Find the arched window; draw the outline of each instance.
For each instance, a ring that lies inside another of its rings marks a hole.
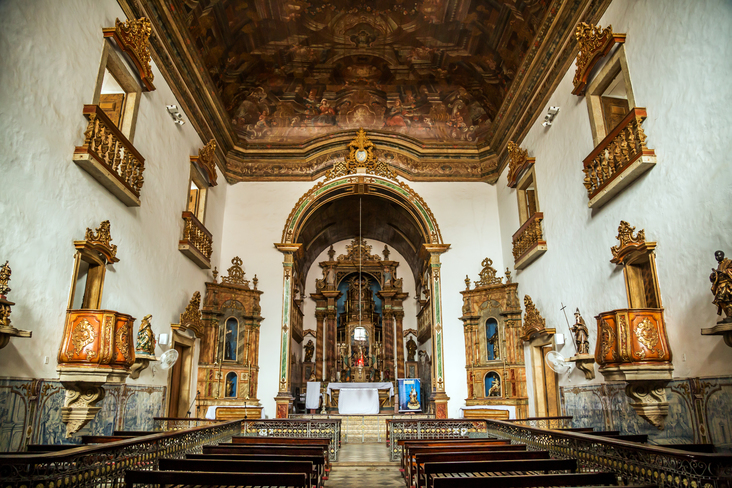
[[[486,332],[487,360],[496,360],[500,359],[500,339],[498,323],[495,318],[489,318],[486,322]]]
[[[236,372],[230,372],[226,375],[225,390],[225,397],[237,397],[237,376]]]
[[[225,327],[224,348],[224,360],[230,360],[234,361],[237,359],[238,339],[238,322],[236,318],[232,317],[227,319]]]

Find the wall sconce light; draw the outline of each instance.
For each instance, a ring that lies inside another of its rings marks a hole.
[[[167,105],[166,107],[174,122],[175,123],[181,126],[185,124],[185,122],[182,117],[182,115],[179,111],[177,106],[175,105]]]
[[[552,124],[554,119],[558,113],[560,109],[559,107],[554,106],[550,106],[542,124],[545,127],[550,127]]]

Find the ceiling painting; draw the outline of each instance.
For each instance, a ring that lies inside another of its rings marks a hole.
[[[548,0],[420,0],[416,1],[292,0],[175,0],[191,37],[239,139],[249,143],[299,143],[337,131],[361,128],[386,131],[432,142],[475,144],[487,133],[547,11]]]

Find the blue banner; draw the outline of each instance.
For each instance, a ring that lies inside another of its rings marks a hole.
[[[421,402],[420,379],[411,379],[398,379],[399,407],[399,412],[422,412]]]

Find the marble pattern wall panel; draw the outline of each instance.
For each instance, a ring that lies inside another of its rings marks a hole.
[[[0,452],[23,451],[28,443],[42,444],[81,443],[78,436],[69,439],[65,438],[65,426],[61,420],[61,409],[64,403],[65,391],[57,380],[0,378]],[[153,430],[153,416],[164,416],[167,387],[163,386],[107,385],[105,396],[100,404],[101,410],[90,424],[78,434],[111,435],[114,430]]]
[[[625,383],[606,383],[595,385],[559,388],[564,415],[573,415],[573,427],[593,427],[597,430],[618,430],[623,434],[648,434],[650,443],[657,444],[702,443],[714,443],[719,452],[732,451],[732,433],[730,429],[732,422],[732,376],[678,379],[671,382],[667,389],[669,412],[664,430],[658,430],[635,414],[624,391]]]

